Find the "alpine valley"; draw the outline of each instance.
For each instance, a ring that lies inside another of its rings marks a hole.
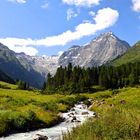
[[[88,67],[95,67],[100,66],[113,61],[114,60],[122,56],[130,47],[130,46],[127,42],[120,39],[111,32],[107,32],[100,35],[85,45],[81,46],[75,45],[70,48],[61,55],[59,56],[31,56],[27,55],[24,53],[16,53],[11,50],[6,46],[2,44],[0,44],[0,70],[4,72],[9,76],[15,80],[22,80],[28,83],[32,86],[34,87],[41,88],[48,73],[52,75],[54,75],[58,67],[61,66],[65,67],[66,66],[70,63],[74,66],[78,66],[87,68]],[[133,50],[133,48],[130,49]]]
[[[137,42],[132,48],[127,42],[120,39],[111,32],[107,32],[100,35],[85,45],[81,46],[74,45],[66,51],[61,56],[30,56],[23,53],[15,53],[6,46],[0,43],[0,140],[70,140],[132,140],[130,139],[139,140],[140,138],[140,114],[139,116],[140,108],[140,42]]]
[[[140,140],[140,0],[47,0],[0,0],[0,55],[0,140]]]

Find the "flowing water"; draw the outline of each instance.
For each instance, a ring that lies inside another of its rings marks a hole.
[[[88,110],[87,106],[82,103],[78,103],[80,104],[76,104],[70,111],[66,113],[62,113],[61,116],[62,117],[64,118],[64,122],[62,122],[58,125],[54,126],[50,128],[41,129],[34,131],[22,133],[13,134],[9,136],[0,138],[0,140],[34,140],[36,135],[38,134],[49,137],[48,138],[48,140],[55,140],[62,139],[62,134],[68,132],[69,130],[70,132],[72,128],[77,126],[78,125],[79,125],[86,121],[88,118],[96,116],[95,115],[95,113]]]

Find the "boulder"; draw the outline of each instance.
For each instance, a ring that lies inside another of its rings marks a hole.
[[[73,108],[69,111],[75,111],[75,109]]]
[[[90,114],[86,111],[81,113],[83,114],[81,115],[86,115]]]
[[[121,105],[122,104],[126,104],[126,101],[124,100],[120,100]]]
[[[93,115],[96,116],[98,114],[95,112],[93,112]]]
[[[33,140],[48,140],[48,137],[40,134],[36,134],[33,138]]]
[[[70,121],[72,122],[76,122],[77,119],[76,116],[73,116],[72,120]]]
[[[115,107],[115,105],[114,104],[110,104],[110,107]]]
[[[74,112],[71,112],[70,115],[74,115]]]

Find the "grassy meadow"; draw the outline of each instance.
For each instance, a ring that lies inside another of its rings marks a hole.
[[[103,91],[92,94],[85,94],[85,97],[86,96],[93,99],[94,101],[93,105],[90,108],[90,110],[94,111],[97,113],[97,117],[93,118],[89,120],[81,126],[77,126],[79,127],[73,129],[73,131],[63,136],[63,140],[139,140],[140,138],[140,87],[127,87],[129,88],[125,88],[117,90],[111,91],[112,90]]]
[[[4,82],[0,82],[0,136],[21,131],[26,131],[33,130],[39,128],[49,127],[58,123],[62,120],[59,116],[59,112],[65,112],[79,100],[82,100],[86,98],[84,97],[80,98],[76,96],[72,95],[66,95],[68,96],[57,94],[51,95],[47,95],[41,94],[41,92],[36,90],[34,91],[22,90],[18,90],[16,85],[8,84]]]
[[[92,118],[86,122],[84,124],[73,129],[73,131],[63,135],[64,140],[140,140],[140,86],[134,87],[129,87],[116,90],[103,90],[102,88],[100,92],[100,87],[96,87],[95,93],[84,93],[80,95],[64,95],[60,94],[46,95],[37,90],[30,90],[32,91],[24,90],[19,90],[16,85],[8,84],[4,82],[0,82],[0,136],[6,135],[12,133],[32,130],[40,128],[49,127],[58,123],[62,120],[59,116],[59,112],[65,112],[69,109],[78,101],[85,100],[89,98],[93,99],[94,103],[90,106],[90,110],[95,111],[97,114],[95,118]]]

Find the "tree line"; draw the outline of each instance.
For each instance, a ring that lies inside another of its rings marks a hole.
[[[140,84],[140,62],[136,62],[134,63],[130,63],[126,64],[116,67],[104,65],[104,66],[88,68],[82,68],[78,66],[72,67],[72,64],[70,63],[69,62],[68,66],[63,68],[61,65],[57,70],[56,74],[53,76],[52,77],[49,73],[47,77],[47,82],[44,83],[43,88],[43,92],[51,93],[60,92],[64,93],[64,94],[68,92],[70,93],[89,92],[94,88],[94,85],[98,85],[105,88],[106,89],[113,89],[122,88],[128,86],[133,86],[139,84]]]
[[[21,80],[17,80],[16,83],[18,89],[23,90],[28,90],[30,87],[29,83],[26,82]]]

